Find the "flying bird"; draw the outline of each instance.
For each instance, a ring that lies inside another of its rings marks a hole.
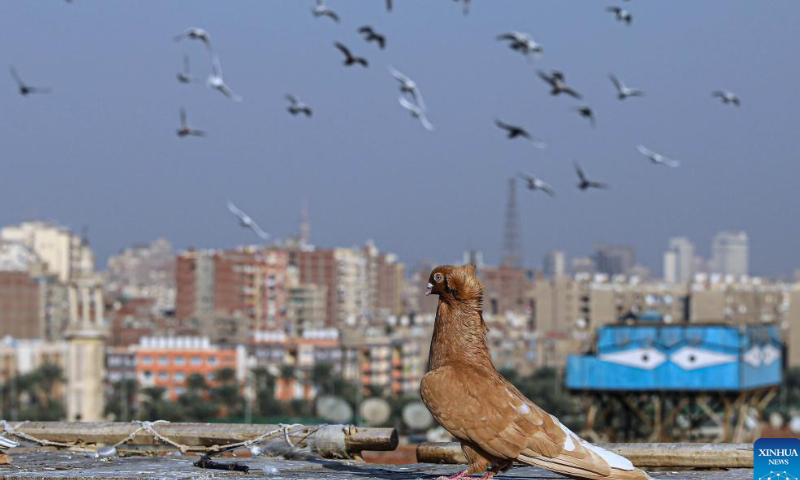
[[[404,97],[400,96],[398,100],[401,105],[411,113],[412,117],[418,119],[426,130],[430,131],[434,131],[434,126],[430,123],[425,114],[424,110],[418,105],[413,103]]]
[[[17,447],[19,444],[16,442],[5,437],[1,435],[0,436],[0,449],[8,449]]]
[[[577,185],[580,190],[584,191],[590,188],[605,189],[609,187],[605,184],[599,182],[589,181],[583,171],[577,163],[575,163],[574,166],[577,174],[579,178],[579,182]]]
[[[650,159],[651,162],[657,165],[661,165],[674,168],[680,166],[680,161],[671,159],[650,150],[641,144],[636,147],[640,153]]]
[[[195,80],[190,70],[190,59],[188,55],[184,55],[183,60],[183,70],[177,74],[177,78],[180,83],[186,84],[194,82]]]
[[[51,90],[49,88],[35,87],[30,86],[24,83],[13,66],[12,65],[9,69],[11,76],[18,85],[19,93],[24,96],[31,94],[40,93],[50,93]]]
[[[540,190],[546,193],[552,197],[555,197],[555,193],[550,185],[538,178],[532,175],[521,172],[519,172],[518,176],[523,179],[527,182],[527,188],[532,191]]]
[[[391,12],[393,8],[393,4],[392,0],[386,0],[386,8],[388,12]]]
[[[534,58],[540,57],[543,52],[543,45],[535,41],[530,34],[515,31],[502,34],[496,37],[498,41],[509,41],[508,45],[512,50],[517,51],[525,55],[529,62]]]
[[[463,4],[463,14],[466,15],[469,13],[469,4],[470,0],[453,0],[457,2],[461,1]]]
[[[593,127],[595,126],[595,117],[593,109],[588,106],[581,106],[579,107],[575,107],[573,108],[581,117],[589,119],[590,122]]]
[[[180,108],[180,112],[181,128],[176,131],[177,135],[182,138],[188,136],[197,136],[202,137],[206,136],[205,131],[193,129],[188,123],[187,116],[184,108]]]
[[[371,42],[373,41],[377,43],[380,49],[384,49],[386,44],[386,40],[385,36],[376,32],[372,27],[368,26],[364,26],[360,28],[357,31],[363,35],[366,42]]]
[[[498,119],[495,119],[495,124],[501,129],[507,131],[507,139],[514,139],[520,137],[524,138],[532,142],[536,147],[541,148],[545,148],[546,144],[540,141],[535,138],[527,131],[521,127],[508,124]]]
[[[392,75],[400,84],[400,90],[402,93],[410,95],[416,103],[423,111],[427,109],[418,86],[415,81],[400,72],[392,67],[388,67]]]
[[[210,36],[204,29],[195,27],[191,27],[184,32],[175,36],[174,39],[175,41],[179,41],[185,38],[202,41],[209,52],[214,52],[211,43]]]
[[[728,91],[713,91],[712,96],[716,98],[720,98],[723,104],[727,104],[731,103],[736,106],[740,106],[740,98],[735,93]]]
[[[497,371],[492,361],[486,339],[488,328],[482,316],[483,287],[472,264],[459,267],[439,265],[429,276],[426,294],[439,296],[429,357],[428,371],[421,380],[420,389],[421,398],[437,422],[459,441],[469,464],[466,470],[449,478],[463,478],[489,470],[482,478],[487,480],[497,473],[506,471],[516,462],[544,468],[572,478],[598,480],[649,480],[649,475],[635,468],[626,458],[591,444],[577,436],[556,418],[532,402]]]
[[[341,51],[346,57],[343,63],[346,66],[350,66],[354,64],[359,64],[366,68],[368,65],[368,61],[363,57],[354,56],[346,46],[339,42],[335,42],[335,47]]]
[[[332,19],[338,24],[340,20],[338,14],[334,11],[327,7],[324,0],[316,0],[317,5],[312,10],[314,17],[318,18],[322,16],[326,16]]]
[[[628,87],[617,77],[613,74],[609,74],[609,77],[612,82],[617,90],[619,100],[624,100],[629,97],[636,96],[644,96],[644,91],[637,89]]]
[[[566,84],[564,75],[561,71],[553,70],[549,75],[546,73],[540,70],[537,75],[552,87],[550,94],[556,96],[562,93],[569,95],[577,99],[581,99],[582,95]]]
[[[294,96],[290,94],[285,95],[285,97],[291,104],[287,107],[287,111],[293,115],[296,115],[302,113],[308,117],[312,117],[312,109],[307,105],[301,102]]]
[[[242,101],[242,97],[233,92],[224,81],[222,74],[222,69],[217,55],[214,55],[212,61],[212,74],[208,77],[207,82],[208,87],[219,91],[231,100],[238,102]]]
[[[610,7],[607,7],[606,11],[614,13],[618,21],[626,22],[626,25],[630,25],[633,18],[630,12],[620,7],[614,6]]]
[[[269,239],[269,235],[261,229],[253,219],[234,205],[232,201],[228,200],[227,204],[228,208],[238,219],[241,227],[250,229],[254,233],[263,240]]]

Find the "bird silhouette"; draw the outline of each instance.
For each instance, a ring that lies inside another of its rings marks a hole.
[[[411,113],[412,117],[418,119],[426,130],[430,131],[434,131],[434,126],[430,123],[425,114],[424,110],[418,105],[410,101],[406,98],[401,96],[398,100],[401,106],[407,110]]]
[[[234,205],[232,201],[228,200],[227,204],[228,208],[238,219],[241,227],[249,229],[261,239],[265,240],[269,239],[269,235],[261,229],[257,223],[248,215]]]
[[[183,70],[177,73],[177,78],[179,82],[185,84],[192,83],[196,81],[191,73],[190,68],[190,59],[188,55],[184,55],[183,60]]]
[[[501,129],[507,132],[507,139],[514,139],[520,137],[524,138],[532,142],[536,147],[541,148],[545,148],[546,144],[534,138],[528,131],[521,127],[508,124],[498,119],[495,119],[495,124]]]
[[[12,65],[9,70],[11,76],[18,85],[19,92],[22,96],[26,96],[30,94],[45,93],[50,93],[52,89],[41,87],[33,87],[28,85],[24,83],[14,67]]]
[[[633,19],[632,14],[626,10],[620,7],[614,6],[611,7],[607,7],[607,11],[615,14],[617,20],[626,23],[626,25],[630,25]]]
[[[184,32],[175,36],[174,39],[175,41],[179,41],[185,38],[202,41],[205,46],[209,52],[213,52],[213,50],[209,34],[205,30],[201,28],[191,27]]]
[[[577,163],[575,163],[574,166],[576,172],[579,178],[579,182],[577,185],[580,190],[584,191],[590,188],[605,189],[609,187],[605,184],[599,182],[589,181],[583,171]]]
[[[324,0],[316,0],[317,5],[312,10],[314,17],[318,18],[323,16],[327,16],[333,20],[337,23],[341,20],[336,12],[327,7]]]
[[[545,182],[538,178],[532,175],[523,172],[519,172],[518,176],[523,179],[527,182],[527,188],[532,191],[539,190],[544,192],[551,196],[551,197],[555,197],[555,193],[551,186]]]
[[[636,96],[644,96],[644,91],[637,89],[628,87],[617,77],[613,74],[609,74],[609,77],[616,89],[618,93],[618,100],[624,100],[629,97]]]
[[[363,57],[354,56],[346,46],[339,42],[335,42],[335,47],[341,51],[345,55],[345,59],[343,63],[346,66],[351,66],[355,64],[359,64],[366,68],[368,65],[368,61]]]
[[[468,16],[470,4],[470,0],[454,0],[454,1],[463,3],[463,14]]]
[[[188,122],[186,113],[184,108],[180,108],[180,113],[181,127],[176,132],[178,136],[182,138],[188,136],[195,136],[202,137],[206,136],[205,131],[193,129]]]
[[[226,84],[222,75],[222,68],[218,56],[214,54],[212,61],[212,72],[207,80],[208,87],[219,91],[228,98],[239,103],[242,99],[242,97],[233,92],[227,84]]]
[[[373,41],[377,43],[380,49],[384,49],[386,44],[386,40],[385,36],[376,32],[372,27],[368,26],[363,26],[358,29],[358,32],[362,34],[366,42],[371,42]]]
[[[640,153],[650,159],[653,164],[660,165],[675,168],[680,166],[680,161],[671,159],[664,156],[655,152],[650,150],[641,144],[636,147]]]
[[[386,3],[386,9],[389,13],[390,12],[393,10],[393,1],[391,0],[386,0],[385,5]]]
[[[392,67],[389,67],[390,72],[395,79],[400,83],[400,90],[402,93],[410,95],[416,103],[423,111],[427,109],[426,105],[416,82],[407,76]]]
[[[287,107],[287,111],[293,115],[296,115],[302,113],[308,117],[312,117],[312,109],[307,105],[301,102],[294,96],[290,94],[285,95],[285,97],[291,104]]]
[[[508,47],[517,52],[524,54],[530,63],[533,58],[539,58],[543,52],[543,46],[534,40],[530,34],[514,31],[502,34],[501,34],[496,37],[498,41],[509,41]]]
[[[593,127],[595,126],[595,117],[593,109],[588,106],[579,106],[572,109],[577,112],[581,117],[589,119],[590,122]]]
[[[550,95],[557,96],[563,93],[571,96],[577,99],[581,99],[583,97],[577,91],[570,87],[565,82],[565,76],[561,71],[555,70],[548,74],[540,70],[538,72],[538,76],[552,87]]]
[[[471,475],[486,472],[482,479],[489,480],[496,474],[510,469],[514,462],[540,467],[577,479],[596,480],[649,480],[649,476],[623,457],[586,442],[551,415],[531,401],[498,372],[493,363],[486,339],[488,328],[482,316],[483,287],[473,265],[436,267],[429,276],[426,295],[439,295],[429,355],[428,371],[421,380],[420,393],[422,400],[436,421],[460,442],[469,465],[466,470],[451,477],[441,477],[437,480],[467,478]]]
[[[723,104],[732,104],[739,107],[741,102],[739,97],[735,93],[728,91],[713,91],[712,96],[716,98],[720,98]]]

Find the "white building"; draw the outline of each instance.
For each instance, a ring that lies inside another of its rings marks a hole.
[[[664,278],[667,283],[685,283],[690,281],[694,274],[694,245],[687,239],[683,237],[670,238],[668,249],[664,255]]]
[[[566,257],[564,251],[550,251],[545,255],[544,262],[544,271],[546,275],[550,277],[559,276],[566,274]]]
[[[56,275],[60,281],[64,283],[82,276],[89,275],[94,271],[94,256],[86,241],[66,228],[46,222],[24,222],[18,225],[5,227],[0,230],[0,240],[22,244],[36,254],[41,261],[45,263],[48,273]]]
[[[713,273],[738,276],[747,275],[749,271],[749,243],[747,234],[743,231],[728,231],[726,232],[719,232],[714,238],[712,248],[713,252],[712,265]]]

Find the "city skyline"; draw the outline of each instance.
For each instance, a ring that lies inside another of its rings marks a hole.
[[[251,241],[224,209],[229,197],[277,238],[296,233],[301,199],[308,198],[314,245],[354,245],[370,238],[411,265],[426,259],[449,263],[471,248],[481,249],[489,263],[500,262],[507,181],[518,170],[530,170],[553,184],[560,196],[554,200],[518,188],[523,265],[535,267],[550,249],[589,254],[597,242],[636,246],[638,261],[657,273],[670,236],[688,236],[704,257],[710,257],[710,240],[718,230],[745,230],[750,237],[752,274],[790,276],[800,227],[764,213],[798,201],[791,180],[798,174],[792,126],[800,122],[800,110],[785,106],[800,68],[789,59],[799,4],[735,2],[726,6],[726,23],[717,22],[717,6],[701,3],[688,16],[664,3],[637,4],[633,26],[619,25],[596,4],[477,2],[466,18],[448,2],[421,3],[406,2],[386,16],[380,1],[366,6],[337,5],[342,25],[317,21],[304,3],[245,4],[235,11],[219,11],[209,2],[195,2],[189,10],[172,9],[153,1],[107,9],[87,0],[69,5],[10,1],[0,5],[0,18],[18,18],[0,28],[0,41],[13,46],[0,59],[33,84],[53,87],[50,96],[20,98],[10,77],[0,89],[3,173],[0,177],[0,225],[49,218],[79,231],[86,224],[100,264],[130,244],[164,236],[178,247],[228,248]],[[203,47],[170,40],[189,25],[206,27],[225,61],[226,79],[245,100],[237,105],[201,86],[180,85],[173,79],[187,53],[201,70]],[[425,91],[436,133],[425,132],[396,106],[396,83],[385,68],[391,64],[416,79]],[[594,130],[569,110],[574,104],[550,97],[534,72],[562,68],[598,114]],[[514,29],[529,31],[544,45],[544,56],[531,65],[493,39],[497,34]],[[527,127],[549,144],[545,151],[505,140],[491,123],[496,116]],[[367,71],[343,70],[331,39],[343,40],[373,62]],[[680,169],[654,170],[634,149],[639,142],[684,162]],[[607,78],[609,70],[647,91],[647,97],[619,103]],[[578,160],[590,175],[610,184],[610,191],[578,192],[571,162]],[[182,105],[195,125],[209,131],[208,138],[178,140],[173,133]],[[371,22],[389,37],[386,52],[359,41],[354,29]],[[291,92],[315,107],[314,119],[288,117],[282,95]],[[710,92],[729,88],[742,96],[741,109],[719,104]],[[448,228],[442,233],[439,196],[463,208],[448,210]],[[420,55],[418,38],[430,40],[429,54]],[[285,42],[297,47],[297,56],[285,56]],[[490,63],[492,68],[477,68],[476,59]],[[254,39],[252,31],[271,32]],[[676,24],[686,33],[676,38]]]

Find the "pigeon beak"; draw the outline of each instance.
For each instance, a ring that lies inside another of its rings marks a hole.
[[[428,283],[427,286],[427,288],[425,292],[425,296],[427,296],[431,295],[433,286],[431,283]]]

